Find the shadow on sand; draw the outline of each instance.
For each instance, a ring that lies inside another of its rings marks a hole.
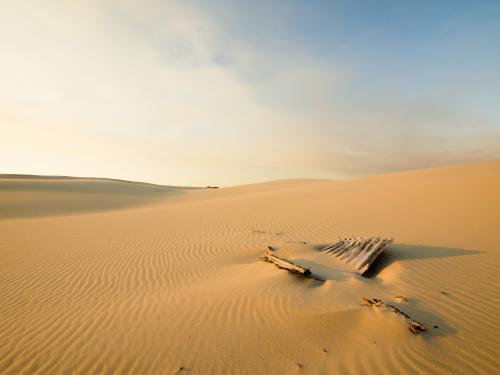
[[[409,260],[424,260],[484,254],[482,251],[454,248],[427,246],[409,245],[396,243],[389,246],[376,260],[367,271],[362,276],[356,275],[359,280],[364,281],[369,284],[378,284],[383,281],[377,277],[381,272],[389,267],[396,262],[403,262]],[[458,332],[456,328],[451,326],[444,317],[423,307],[421,301],[410,297],[406,303],[398,303],[391,300],[384,301],[399,308],[410,315],[412,319],[419,321],[426,325],[427,329],[427,333],[423,336],[427,341],[433,337],[454,335]],[[302,259],[298,259],[297,261],[315,271],[327,280],[342,281],[347,279],[353,275],[353,271],[337,270],[322,264]],[[454,298],[451,293],[436,290],[436,298]],[[317,251],[321,251],[327,244],[311,244],[312,248]],[[317,282],[311,282],[309,288],[319,287],[323,283]]]
[[[470,250],[455,248],[438,247],[398,244],[390,245],[373,263],[370,267],[362,276],[366,278],[374,278],[381,272],[395,262],[409,260],[419,260],[441,258],[445,258],[459,256],[475,255],[483,253],[483,252],[475,250]]]
[[[381,254],[377,258],[363,275],[359,276],[362,279],[376,283],[381,281],[377,277],[381,272],[396,262],[403,262],[407,260],[421,260],[483,254],[483,252],[475,250],[469,250],[465,249],[427,246],[400,244],[396,243],[391,245]],[[345,269],[334,269],[323,264],[304,259],[296,259],[295,261],[302,266],[307,267],[313,270],[326,280],[342,281],[348,278],[354,271],[347,272]],[[311,244],[312,249],[316,251],[320,251],[329,244]]]
[[[403,305],[391,302],[392,304],[405,311],[410,313],[411,318],[423,323],[427,328],[427,333],[423,337],[430,340],[433,337],[439,337],[448,336],[456,334],[458,330],[448,324],[445,318],[434,312],[424,309],[420,305],[420,301],[409,298],[407,304],[403,304]]]

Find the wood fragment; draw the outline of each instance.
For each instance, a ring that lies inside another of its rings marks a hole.
[[[410,331],[415,334],[426,331],[426,327],[421,323],[412,319],[405,313],[394,306],[383,302],[382,300],[376,298],[372,299],[362,298],[364,306],[374,307],[372,306],[385,308],[390,310],[396,314],[403,317],[407,324]]]
[[[361,237],[355,237],[351,238],[345,238],[325,247],[320,251],[326,254],[333,255],[345,262],[353,265],[356,272],[360,274],[365,273],[378,256],[383,252],[385,248],[393,242],[393,238],[387,238],[371,237],[367,238]]]
[[[310,269],[302,267],[293,263],[290,261],[279,257],[273,254],[272,250],[267,250],[264,255],[261,259],[268,262],[275,264],[279,268],[284,269],[290,272],[302,275],[303,277],[313,278],[317,280],[324,281],[320,276],[311,273]]]

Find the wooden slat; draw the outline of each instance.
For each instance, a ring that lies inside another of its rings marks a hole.
[[[363,304],[370,307],[375,307],[384,308],[388,309],[393,312],[397,315],[403,317],[408,326],[410,331],[415,334],[426,331],[426,327],[421,323],[412,319],[405,313],[394,306],[383,302],[382,300],[376,298],[372,299],[363,298]]]
[[[367,238],[359,237],[355,237],[351,238],[344,238],[333,244],[328,245],[321,250],[323,253],[336,256],[343,261],[354,266],[356,272],[362,274],[367,271],[370,266],[375,260],[385,249],[389,245],[393,242],[393,238],[387,238],[371,237]]]
[[[261,259],[274,264],[281,269],[285,269],[293,273],[299,274],[305,277],[312,278],[322,281],[324,281],[320,276],[311,273],[310,269],[302,267],[291,262],[291,261],[275,256],[271,247],[269,247],[270,249],[266,251]]]

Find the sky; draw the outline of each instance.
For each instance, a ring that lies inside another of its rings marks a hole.
[[[300,178],[344,179],[442,165],[500,159],[500,1],[425,0],[415,1],[400,0],[274,1],[48,0],[0,1],[0,173],[16,173],[106,177],[175,185],[234,185],[277,179]]]

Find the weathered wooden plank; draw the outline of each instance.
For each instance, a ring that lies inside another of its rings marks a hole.
[[[346,263],[353,265],[357,273],[362,274],[367,271],[370,266],[375,260],[384,250],[389,245],[393,242],[393,238],[387,238],[371,237],[367,238],[361,237],[355,237],[351,238],[344,238],[333,244],[325,246],[321,251],[326,254],[333,255]]]
[[[266,251],[261,259],[274,264],[279,268],[287,270],[290,272],[302,275],[303,277],[313,278],[317,280],[324,281],[320,276],[311,273],[310,269],[299,266],[288,260],[279,257],[274,254],[272,248],[268,247],[270,249]]]
[[[384,308],[388,309],[393,312],[397,315],[403,317],[410,331],[415,334],[426,331],[426,327],[421,323],[412,319],[405,313],[394,306],[383,302],[382,300],[376,298],[372,299],[363,298],[363,304],[370,307],[377,307]]]

